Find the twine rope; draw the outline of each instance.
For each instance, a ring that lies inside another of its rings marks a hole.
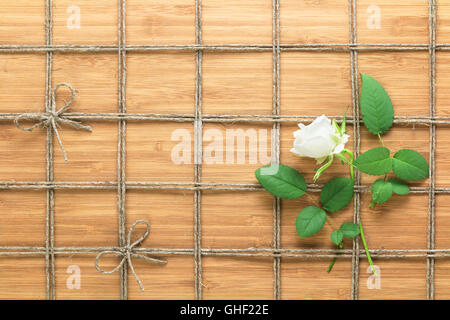
[[[125,182],[126,189],[135,190],[169,190],[192,191],[198,190],[217,191],[262,191],[265,189],[259,184],[234,184],[230,183],[178,182]],[[117,182],[108,181],[102,182],[97,181],[89,182],[43,182],[0,181],[0,189],[4,190],[13,189],[20,190],[33,189],[37,190],[48,189],[69,189],[86,190],[90,189],[107,190],[112,190],[117,189]],[[410,192],[414,194],[429,194],[431,189],[428,187],[410,187]],[[366,193],[370,192],[371,185],[360,185],[354,187],[354,193]],[[312,192],[316,193],[321,192],[322,184],[307,184],[308,192]],[[437,194],[450,194],[450,188],[446,187],[436,187],[433,191]]]
[[[428,213],[427,240],[427,248],[431,250],[435,248],[435,208],[436,204],[435,191],[435,175],[436,131],[436,125],[431,123],[429,132],[430,138],[429,150],[430,154],[429,159],[430,164],[429,173],[429,190]],[[430,117],[435,116],[436,110],[436,33],[437,25],[436,0],[429,0],[429,83],[429,107]],[[427,260],[427,272],[426,276],[427,280],[427,300],[433,300],[435,296],[435,286],[434,282],[435,276],[435,260],[431,255]]]
[[[366,52],[374,52],[381,51],[392,52],[415,51],[429,51],[430,44],[410,44],[388,43],[390,44],[354,43],[343,44],[335,43],[316,43],[314,44],[280,44],[280,51],[285,52],[289,51],[304,52],[316,51],[317,52],[349,52],[353,51]],[[146,44],[144,45],[128,45],[122,46],[122,51],[133,52],[172,51],[182,51],[195,52],[199,51],[214,52],[273,52],[273,44],[219,44],[203,45],[205,44],[177,45]],[[51,52],[74,52],[78,53],[95,52],[117,52],[119,47],[115,45],[72,45],[67,45],[0,45],[0,53],[28,53]],[[450,51],[450,43],[436,44],[436,51]]]
[[[280,108],[280,13],[279,0],[272,0],[272,47],[273,81],[272,108],[272,115],[275,117],[279,116],[281,111]],[[281,244],[281,199],[278,197],[274,197],[273,204],[273,246],[274,250],[280,249]],[[275,300],[281,300],[281,257],[274,255],[273,268],[273,295]],[[280,155],[281,151],[280,146],[280,135],[281,127],[279,122],[273,122],[272,141],[272,146],[273,164],[280,164]]]
[[[146,238],[150,232],[150,227],[149,223],[143,220],[136,220],[130,228],[128,233],[126,246],[118,250],[105,250],[100,252],[97,256],[95,260],[95,266],[98,271],[103,274],[111,274],[116,272],[123,267],[126,261],[130,268],[131,272],[136,280],[141,290],[144,291],[144,287],[134,268],[132,261],[132,258],[137,258],[145,260],[151,262],[159,264],[166,264],[168,261],[152,258],[147,256],[141,253],[137,253],[135,247],[141,244]],[[105,270],[99,266],[99,262],[104,254],[120,255],[122,258],[119,264],[111,270]],[[132,243],[131,238],[135,228],[139,224],[143,224],[147,227],[144,233],[139,239]]]
[[[54,236],[54,225],[55,191],[49,188],[46,192],[46,234],[45,238],[46,252],[45,256],[46,290],[47,299],[56,299],[55,259],[54,248],[55,237]],[[47,182],[52,183],[54,180],[53,145],[53,131],[51,127],[46,127],[46,178]],[[51,98],[52,74],[53,56],[53,52],[46,52],[46,71],[45,94],[45,108],[46,112],[52,111]],[[53,45],[53,0],[46,0],[46,17],[45,21],[46,33],[46,45]]]
[[[40,126],[47,128],[51,128],[54,132],[65,160],[68,161],[67,155],[60,136],[58,129],[60,123],[72,126],[72,127],[88,131],[92,131],[92,128],[77,121],[68,119],[63,117],[63,113],[67,111],[75,98],[75,92],[73,88],[69,83],[63,82],[57,84],[52,93],[51,102],[51,108],[48,112],[40,113],[24,113],[17,116],[14,120],[16,127],[24,131],[31,131]],[[59,88],[65,86],[71,91],[71,98],[65,105],[58,110],[56,110],[56,93]],[[21,124],[21,120],[30,121],[37,121],[36,123],[30,126],[26,127]]]
[[[344,249],[339,251],[336,249],[329,249],[307,248],[303,249],[293,248],[284,249],[280,248],[250,248],[241,249],[223,248],[201,248],[201,255],[218,256],[267,257],[309,259],[309,258],[322,259],[327,259],[335,257],[337,253],[341,253],[338,258],[352,259],[354,254],[354,249]],[[404,259],[409,258],[413,259],[424,258],[446,258],[450,257],[450,249],[370,249],[369,252],[378,259]],[[103,247],[97,248],[75,247],[55,247],[51,253],[55,255],[68,256],[76,254],[98,254],[103,251],[112,251],[115,253],[123,251],[125,247]],[[44,255],[48,254],[48,249],[44,247],[0,247],[0,256],[10,256],[14,255],[33,256]],[[175,248],[134,248],[135,253],[169,256],[170,255],[194,255],[195,249]],[[359,254],[365,257],[365,251],[360,249]]]
[[[44,126],[51,116],[55,119],[47,127],[47,182],[0,182],[0,189],[47,189],[46,230],[45,247],[0,247],[0,255],[46,255],[46,293],[48,299],[55,298],[55,255],[98,254],[102,251],[113,251],[124,257],[116,270],[121,270],[121,299],[127,299],[127,266],[130,260],[126,253],[125,230],[126,216],[125,211],[126,189],[155,190],[190,190],[195,192],[194,211],[194,226],[195,238],[194,249],[144,248],[132,248],[133,254],[194,255],[195,266],[196,298],[202,297],[201,269],[201,256],[269,257],[274,259],[274,299],[278,298],[281,293],[279,274],[281,258],[319,259],[335,257],[338,251],[331,249],[279,249],[280,214],[274,201],[274,242],[272,248],[224,249],[201,248],[201,191],[262,191],[261,186],[256,184],[236,184],[202,183],[200,165],[193,182],[126,182],[125,169],[125,137],[127,121],[150,121],[193,122],[197,127],[197,145],[201,146],[201,125],[206,122],[219,123],[273,123],[275,129],[280,123],[312,121],[316,116],[283,116],[279,114],[279,54],[286,51],[341,52],[350,52],[352,94],[354,114],[347,122],[355,127],[355,152],[359,152],[359,131],[361,120],[358,105],[358,76],[357,52],[426,51],[430,53],[430,115],[422,117],[414,116],[396,116],[393,123],[403,125],[421,125],[430,127],[430,183],[428,187],[411,187],[412,193],[429,194],[428,223],[428,240],[427,249],[371,249],[370,253],[379,259],[427,258],[427,295],[429,299],[434,299],[434,259],[450,257],[450,249],[434,249],[435,217],[435,194],[450,194],[450,187],[436,188],[435,183],[435,161],[436,125],[450,125],[450,117],[436,116],[435,107],[436,68],[435,59],[436,51],[450,51],[450,44],[436,44],[436,0],[429,0],[430,41],[425,44],[358,44],[356,34],[356,0],[349,0],[350,24],[350,44],[279,44],[279,0],[273,0],[273,35],[272,44],[221,44],[203,45],[201,39],[201,0],[196,1],[196,43],[192,45],[125,45],[125,0],[119,0],[119,41],[118,45],[52,45],[52,0],[46,0],[46,45],[0,45],[0,53],[45,53],[47,61],[46,68],[46,112],[49,118],[35,118],[29,120],[41,122]],[[119,108],[117,113],[73,113],[65,112],[58,117],[69,120],[117,120],[119,124],[118,155],[118,182],[53,182],[53,134],[59,135],[56,129],[58,122],[53,111],[51,84],[52,72],[52,56],[53,52],[115,52],[119,54]],[[232,115],[206,114],[201,112],[201,89],[202,81],[201,64],[203,52],[273,52],[273,111],[271,115]],[[196,114],[127,113],[125,94],[126,70],[126,52],[142,52],[162,51],[196,51]],[[118,189],[119,233],[119,248],[58,248],[54,246],[54,189]],[[352,259],[352,299],[358,299],[359,275],[359,258],[366,254],[355,241],[353,249],[343,249],[339,258]],[[354,219],[359,222],[360,193],[369,191],[368,186],[363,186],[358,183],[356,188]],[[22,115],[15,113],[0,113],[0,120],[13,120]],[[321,185],[308,185],[309,191],[320,192]],[[342,116],[330,117],[342,121]],[[280,156],[274,144],[275,156]]]
[[[196,188],[201,182],[202,174],[202,144],[203,126],[202,103],[203,74],[202,72],[203,52],[197,50],[196,55],[196,69],[195,92],[194,137],[194,183]],[[195,297],[196,300],[201,300],[203,297],[202,269],[201,241],[202,237],[201,212],[202,196],[201,189],[195,188],[194,195],[194,224],[193,228],[194,238],[194,275]],[[202,0],[195,0],[195,41],[197,45],[201,45],[202,41]]]
[[[126,230],[126,172],[126,130],[127,124],[126,120],[122,119],[118,123],[117,165],[117,174],[118,180],[117,191],[118,195],[117,199],[118,213],[119,239],[119,245],[122,246],[125,244],[126,238],[125,234]],[[127,69],[126,62],[126,53],[123,49],[126,43],[125,17],[126,15],[126,0],[118,0],[118,4],[119,8],[118,13],[118,41],[119,45],[117,49],[118,57],[118,112],[125,114],[127,112],[126,103],[126,73]],[[127,263],[126,260],[120,269],[120,295],[122,300],[128,299],[128,272]]]
[[[351,80],[352,84],[352,103],[354,118],[359,119],[360,118],[359,107],[359,87],[358,56],[358,51],[351,49],[350,54]],[[359,296],[359,274],[360,252],[359,237],[355,237],[353,240],[352,267],[352,280],[351,297],[353,300],[357,300]],[[350,43],[355,44],[357,43],[357,31],[356,0],[349,0],[349,10],[350,18],[349,16]],[[354,198],[354,205],[353,222],[360,225],[361,219],[361,204],[360,193],[355,193]],[[355,120],[354,127],[354,148],[355,158],[359,156],[360,152],[360,122]],[[360,186],[361,182],[360,174],[358,170],[355,171],[355,185],[357,189]]]
[[[119,120],[138,121],[156,121],[179,122],[190,122],[195,123],[195,114],[167,114],[145,113],[125,113],[121,112],[115,113],[66,113],[64,115],[64,119],[77,120],[96,120],[115,121]],[[314,120],[317,116],[273,115],[246,115],[202,114],[202,122],[215,123],[237,123],[244,122],[279,123],[290,123],[303,122],[308,123]],[[450,125],[450,117],[446,116],[434,116],[430,117],[422,116],[395,116],[393,123],[400,125],[424,126],[439,125]],[[0,113],[0,120],[15,120],[22,113]],[[362,118],[350,116],[346,118],[347,125],[355,125],[363,122]],[[342,122],[343,116],[327,116],[331,119],[335,119],[339,122]]]

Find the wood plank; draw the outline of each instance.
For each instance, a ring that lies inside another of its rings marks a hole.
[[[341,115],[352,102],[350,56],[348,52],[281,52],[281,115]],[[224,114],[272,114],[272,56],[270,52],[206,52],[203,56],[203,113]],[[128,52],[126,96],[128,112],[193,114],[195,103],[195,52]],[[194,126],[189,122],[129,121],[126,134],[127,147],[126,170],[127,182],[192,182],[194,178],[193,147]],[[203,191],[202,196],[202,248],[271,248],[273,244],[272,196],[265,192]],[[55,195],[55,245],[60,246],[116,246],[118,242],[117,190],[56,190]],[[409,52],[361,52],[358,56],[358,70],[373,76],[383,84],[391,96],[397,115],[429,117],[429,59],[427,51]],[[57,53],[53,54],[52,87],[61,81],[69,82],[78,92],[70,112],[118,112],[118,58],[117,53]],[[91,133],[64,126],[59,130],[70,161],[65,164],[55,139],[55,181],[117,181],[117,121],[82,121],[94,128]],[[194,196],[192,191],[132,191],[126,194],[127,228],[137,219],[146,219],[151,225],[151,233],[142,246],[193,249]],[[423,249],[427,248],[428,194],[395,195],[387,204],[369,210],[370,193],[362,194],[361,213],[370,249]],[[195,44],[195,2],[190,0],[127,0],[126,42],[131,45],[154,44]],[[272,1],[203,0],[203,43],[208,44],[272,44]],[[357,2],[357,34],[359,43],[428,43],[428,1],[410,0],[397,3],[385,0]],[[203,256],[203,291],[205,299],[273,299],[273,258]],[[282,0],[280,13],[281,43],[349,43],[349,2],[335,0]],[[332,274],[325,273],[330,259],[283,258],[281,266],[282,299],[349,299],[351,292],[351,259],[338,259]],[[0,113],[44,111],[45,53],[0,54]],[[255,183],[254,170],[262,165],[271,143],[271,123],[237,123],[204,123],[203,152],[211,151],[214,134],[225,138],[229,130],[267,134],[267,143],[254,145],[248,137],[244,145],[234,146],[245,154],[244,163],[226,163],[226,148],[218,163],[203,163],[202,183]],[[67,28],[72,0],[54,0],[54,44],[116,45],[117,41],[117,1],[77,1],[81,20],[80,28]],[[43,246],[45,242],[45,191],[0,191],[0,214],[4,217],[0,226],[0,246]],[[46,176],[45,149],[46,130],[39,128],[30,133],[18,130],[10,120],[0,123],[0,181],[44,181]],[[147,291],[141,292],[129,273],[129,294],[131,299],[194,299],[194,259],[192,255],[164,256],[169,264],[161,266],[138,260],[132,262]],[[381,289],[370,289],[365,257],[361,256],[359,290],[361,299],[426,299],[426,259],[374,259],[381,270]],[[101,275],[94,267],[95,255],[56,256],[56,289],[58,299],[119,299],[119,274]],[[45,44],[45,1],[5,0],[0,9],[0,44]],[[0,256],[0,299],[45,298],[45,261],[43,256],[23,257]],[[329,226],[310,239],[300,239],[295,230],[295,219],[303,207],[319,202],[317,192],[309,198],[282,201],[281,248],[335,248],[329,239]],[[429,127],[396,125],[384,137],[384,142],[393,152],[402,148],[413,148],[429,159]],[[296,123],[283,123],[281,127],[281,162],[301,171],[309,184],[317,167],[313,160],[295,157],[290,151],[293,141],[292,132],[298,128]],[[448,116],[450,79],[447,67],[450,53],[437,52],[437,116]],[[437,126],[437,186],[449,187],[448,127]],[[436,248],[449,248],[448,195],[437,195]],[[449,43],[450,0],[438,0],[438,43]],[[436,261],[436,298],[445,299],[450,296],[447,258]],[[179,135],[189,137],[187,163],[173,162],[173,150],[180,142]],[[318,183],[323,183],[335,176],[348,175],[348,169],[336,161]],[[361,151],[380,145],[378,139],[361,127]],[[81,272],[81,289],[70,289],[68,267],[77,265]],[[352,204],[341,212],[331,215],[336,224],[354,219]],[[58,107],[70,98],[68,90],[61,90],[56,98]],[[118,264],[118,258],[106,257],[101,262],[106,270]],[[376,7],[380,8],[380,29],[373,26]],[[348,149],[353,150],[353,129],[350,124]],[[371,184],[375,178],[363,175],[362,183]],[[430,181],[425,180],[412,185],[427,187]],[[346,240],[345,247],[351,249],[351,241]]]

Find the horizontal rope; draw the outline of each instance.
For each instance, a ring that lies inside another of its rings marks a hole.
[[[92,131],[91,127],[82,124],[76,121],[68,119],[62,116],[70,107],[75,98],[75,91],[69,83],[62,82],[57,84],[52,93],[51,98],[51,108],[48,112],[27,113],[19,114],[14,120],[16,127],[24,131],[31,131],[40,126],[53,130],[63,155],[65,161],[68,162],[67,154],[62,142],[58,129],[62,123],[81,130]],[[56,103],[56,93],[60,87],[67,87],[71,92],[71,98],[64,106],[57,110]],[[36,122],[32,125],[28,126],[23,126],[22,121],[27,121]]]
[[[384,44],[379,43],[373,44],[330,44],[325,43],[321,44],[281,44],[277,47],[281,51],[333,51],[337,52],[362,51],[428,51],[430,48],[430,44],[394,44],[396,43]],[[158,51],[227,51],[231,52],[248,51],[272,52],[274,45],[270,44],[218,44],[204,45],[196,44],[174,45],[149,45],[127,45],[119,48],[123,51],[133,52]],[[5,53],[25,53],[48,52],[112,52],[117,53],[119,46],[115,45],[78,45],[53,45],[49,46],[41,45],[0,45],[0,52]],[[436,51],[450,51],[450,44],[443,43],[435,45]]]
[[[218,256],[255,257],[279,257],[302,258],[332,258],[336,256],[340,258],[352,258],[352,254],[353,250],[349,249],[338,250],[334,249],[277,249],[267,248],[223,249],[201,248],[201,255]],[[53,247],[52,250],[48,250],[44,247],[0,247],[0,256],[18,256],[23,255],[27,256],[38,255],[45,255],[49,253],[57,255],[92,254],[97,254],[105,251],[121,253],[126,248],[116,247],[87,248],[83,247]],[[450,257],[450,249],[434,249],[430,250],[424,249],[370,249],[369,252],[375,258],[397,259],[408,258],[426,258],[430,257],[437,258],[443,258]],[[194,255],[194,249],[148,248],[136,248],[133,250],[137,253],[157,255]],[[360,249],[360,255],[365,255],[365,251]]]
[[[153,190],[157,189],[162,190],[189,190],[193,191],[197,190],[228,191],[262,191],[265,189],[259,184],[207,183],[185,182],[125,182],[126,189],[131,189]],[[50,182],[40,181],[34,182],[4,181],[0,181],[0,190],[13,189],[85,189],[116,190],[119,182],[106,181],[104,182],[99,181],[87,182]],[[417,187],[411,186],[410,193],[428,194],[431,188],[427,187]],[[323,185],[315,184],[307,184],[308,191],[313,192],[320,192]],[[370,192],[371,186],[367,186],[361,185],[354,188],[355,192],[363,193]],[[439,193],[446,194],[450,193],[450,187],[438,187],[434,189],[435,193]]]
[[[195,122],[195,114],[167,114],[145,113],[65,113],[59,118],[70,120],[117,120],[152,121],[187,122]],[[231,115],[209,114],[202,114],[202,122],[211,122],[215,123],[226,122],[265,122],[269,123],[278,122],[311,122],[318,116],[262,115]],[[444,116],[429,117],[415,116],[397,116],[393,118],[395,124],[429,125],[436,124],[450,124],[450,117]],[[0,113],[0,120],[14,120],[23,113]],[[346,117],[347,124],[354,124],[355,120],[353,117]],[[343,116],[329,116],[330,119],[335,119],[342,122]],[[362,118],[358,122],[363,123]]]
[[[150,227],[149,223],[143,220],[136,220],[130,228],[127,237],[126,247],[122,247],[118,250],[110,250],[106,249],[99,252],[95,260],[95,267],[100,273],[105,274],[111,274],[117,272],[125,265],[129,267],[131,272],[138,284],[141,290],[144,291],[144,287],[142,282],[136,272],[133,265],[133,259],[131,258],[136,258],[159,264],[166,264],[167,262],[163,260],[152,258],[142,254],[139,254],[136,247],[141,244],[150,233]],[[117,266],[110,270],[105,270],[100,266],[99,262],[104,255],[118,255],[121,259],[120,263]],[[146,227],[144,234],[137,240],[133,242],[131,238],[135,228],[139,224],[144,224]],[[54,252],[54,248],[52,251]]]

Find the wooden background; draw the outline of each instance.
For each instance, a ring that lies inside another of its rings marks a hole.
[[[281,57],[281,114],[286,115],[341,115],[351,102],[350,53],[282,52]],[[203,57],[203,112],[229,114],[270,114],[272,109],[272,53],[207,53]],[[195,53],[154,52],[127,54],[127,108],[128,112],[190,113],[194,112]],[[202,196],[202,248],[270,248],[272,244],[272,198],[267,192],[246,192],[238,193],[207,191]],[[83,247],[114,246],[118,243],[116,191],[66,191],[56,190],[55,245]],[[375,77],[385,86],[394,103],[396,115],[429,116],[428,52],[359,53],[359,70]],[[117,55],[110,53],[54,53],[53,84],[63,81],[70,83],[79,92],[71,112],[117,112]],[[129,191],[127,195],[127,224],[143,218],[151,223],[152,232],[143,245],[147,247],[193,248],[193,192]],[[170,155],[175,143],[170,138],[174,129],[194,130],[191,123],[131,122],[127,130],[127,181],[194,181],[193,165],[173,165]],[[116,181],[117,122],[88,122],[94,129],[92,133],[63,128],[60,132],[70,160],[65,164],[60,150],[55,148],[55,181]],[[362,215],[370,248],[426,249],[428,199],[426,195],[395,196],[386,204],[369,211],[370,194],[362,196]],[[205,44],[272,44],[272,0],[203,0],[203,40]],[[195,42],[194,0],[127,0],[126,37],[127,44],[191,44]],[[428,0],[410,0],[395,4],[388,0],[358,0],[358,43],[428,43]],[[281,43],[348,43],[349,12],[347,0],[281,0]],[[204,299],[269,299],[273,297],[272,258],[232,258],[208,256],[203,258]],[[117,0],[54,0],[54,44],[117,44]],[[329,260],[308,260],[284,258],[281,264],[282,299],[349,299],[351,286],[351,260],[339,259],[332,274],[325,273]],[[35,112],[44,109],[45,54],[0,54],[0,112]],[[17,191],[0,191],[0,246],[43,246],[45,231],[45,191]],[[45,132],[42,128],[29,133],[18,130],[10,121],[0,122],[0,181],[45,181]],[[56,258],[56,294],[59,299],[119,299],[119,274],[103,275],[94,269],[94,255],[76,255]],[[194,295],[194,264],[192,256],[168,256],[168,265],[162,266],[136,261],[135,267],[146,288],[142,293],[130,275],[129,290],[131,299],[192,299]],[[426,259],[375,260],[381,271],[381,290],[367,289],[367,262],[361,257],[360,299],[426,299]],[[3,0],[0,6],[0,44],[45,44],[44,18],[45,1],[27,0]],[[44,257],[0,257],[0,298],[45,299]],[[282,248],[332,248],[327,227],[312,239],[300,239],[295,232],[295,220],[299,211],[312,202],[302,199],[282,202]],[[385,137],[385,144],[392,149],[413,148],[429,158],[429,131],[427,127],[396,126]],[[202,182],[255,183],[253,172],[259,165],[204,165]],[[450,115],[450,52],[437,52],[437,115]],[[450,128],[437,126],[437,183],[439,187],[450,187]],[[281,135],[281,161],[300,170],[312,182],[314,161],[296,158],[289,151],[296,124],[283,124]],[[436,248],[450,248],[450,195],[437,195]],[[450,299],[450,259],[437,259],[436,264],[436,299]],[[450,0],[438,0],[438,43],[450,43]],[[77,264],[81,269],[81,290],[67,290],[67,267]],[[67,29],[67,7],[77,5],[81,10],[81,29]],[[205,124],[205,129],[268,129],[271,125],[239,124]],[[381,9],[381,29],[368,29],[368,7],[374,3]],[[361,138],[362,152],[377,145],[378,141],[363,128]],[[351,221],[354,209],[350,206],[333,217],[337,222]],[[336,163],[320,181],[342,174],[343,168]],[[118,262],[111,259],[103,261],[107,268]],[[363,183],[368,184],[373,180],[364,176]],[[427,186],[428,180],[416,185]]]

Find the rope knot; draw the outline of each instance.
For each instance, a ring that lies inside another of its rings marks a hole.
[[[131,253],[132,253],[132,251],[133,247],[129,246],[125,246],[125,247],[121,249],[122,253],[126,254]]]
[[[64,160],[68,161],[67,155],[59,134],[58,129],[60,123],[66,124],[78,129],[89,131],[92,131],[92,128],[77,121],[72,120],[62,117],[63,113],[67,111],[75,98],[75,92],[70,84],[63,82],[57,84],[52,93],[51,100],[51,110],[43,113],[27,113],[21,114],[15,118],[14,122],[17,128],[26,131],[31,131],[37,127],[41,126],[53,129],[59,145],[63,153]],[[71,99],[63,107],[56,111],[56,91],[62,86],[68,87],[71,92]],[[25,128],[20,122],[22,121],[20,120],[33,121],[37,122],[35,124]]]
[[[141,244],[150,233],[150,227],[149,223],[143,220],[136,220],[130,228],[128,233],[126,245],[122,247],[117,250],[107,250],[100,252],[97,256],[95,260],[95,266],[97,270],[101,273],[106,274],[111,274],[118,271],[124,264],[126,261],[130,268],[131,272],[136,280],[141,290],[144,291],[143,285],[136,273],[132,262],[132,258],[137,258],[145,260],[151,262],[161,264],[167,263],[166,261],[149,257],[144,254],[138,253],[136,252],[135,247]],[[104,254],[118,255],[122,257],[121,261],[116,267],[111,270],[106,271],[99,266],[99,261]],[[137,240],[131,244],[131,237],[133,233],[135,228],[139,224],[143,224],[146,226],[146,230],[144,234]]]

